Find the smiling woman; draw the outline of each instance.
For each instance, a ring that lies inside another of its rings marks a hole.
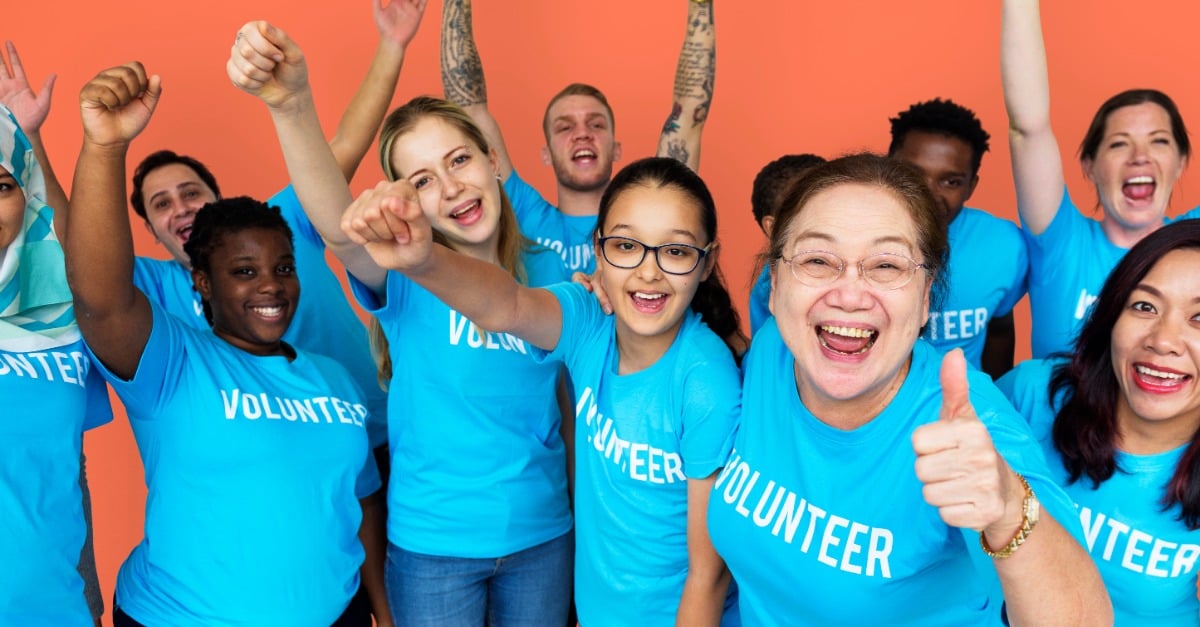
[[[1081,330],[1077,352],[1067,358],[1026,362],[997,383],[1028,418],[1059,482],[1078,505],[1088,547],[1111,594],[1118,624],[1194,625],[1200,607],[1195,588],[1197,560],[1200,556],[1200,499],[1196,482],[1200,472],[1200,321],[1200,282],[1194,270],[1200,263],[1200,220],[1184,220],[1161,228],[1135,245],[1115,268],[1100,293],[1093,312]]]
[[[130,142],[147,125],[161,92],[159,78],[148,76],[138,62],[100,72],[80,93],[85,141],[77,163],[66,262],[75,304],[82,316],[80,328],[97,366],[124,403],[142,456],[148,490],[145,537],[120,568],[112,617],[118,627],[148,624],[369,624],[369,609],[352,603],[365,553],[358,536],[363,519],[360,500],[376,491],[380,484],[364,430],[368,414],[362,394],[343,367],[331,359],[297,350],[282,340],[300,299],[290,230],[278,210],[244,197],[217,201],[197,211],[185,248],[212,329],[198,329],[149,301],[133,282],[133,249],[124,200],[124,161]]]
[[[1071,502],[1052,481],[1026,425],[1003,400],[985,374],[967,370],[960,350],[943,358],[918,337],[937,292],[947,253],[946,220],[916,168],[874,155],[854,155],[817,166],[798,182],[781,205],[769,248],[773,287],[769,301],[774,318],[760,329],[744,362],[742,417],[731,458],[716,483],[709,510],[710,534],[738,584],[743,622],[772,625],[781,615],[798,624],[1001,624],[999,599],[989,598],[997,574],[1012,623],[1065,620],[1102,624],[1110,612],[1103,586],[1075,537],[1081,535]]]

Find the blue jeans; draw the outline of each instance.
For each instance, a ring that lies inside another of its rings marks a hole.
[[[513,554],[498,558],[464,558],[433,556],[407,551],[389,542],[387,553],[386,576],[387,595],[395,624],[410,627],[520,627],[556,627],[566,625],[571,602],[574,542],[573,531],[560,537]]]

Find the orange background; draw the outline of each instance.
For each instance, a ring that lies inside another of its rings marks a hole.
[[[748,204],[752,176],[768,161],[789,152],[814,152],[828,156],[859,149],[885,150],[888,142],[888,118],[917,100],[946,96],[976,110],[993,139],[972,205],[1015,220],[998,60],[1000,2],[954,0],[803,2],[792,0],[716,0],[718,51],[716,93],[705,135],[701,173],[714,191],[721,217],[722,263],[736,301],[744,306],[754,254],[763,243]],[[330,133],[371,59],[377,39],[368,0],[317,3],[276,0],[210,0],[206,2],[127,0],[120,2],[8,2],[0,15],[0,37],[15,40],[35,87],[51,72],[59,75],[53,112],[43,131],[54,164],[68,189],[81,134],[75,98],[83,83],[101,69],[136,58],[163,77],[164,93],[153,122],[131,148],[130,167],[151,151],[168,147],[209,164],[226,194],[266,197],[286,184],[285,171],[265,108],[229,84],[223,67],[237,27],[249,19],[268,19],[289,33],[305,50],[322,120]],[[684,34],[685,0],[613,0],[604,3],[556,0],[478,1],[475,10],[476,36],[487,75],[492,110],[502,124],[512,158],[524,177],[554,200],[553,173],[539,161],[540,121],[548,97],[568,82],[585,81],[603,88],[614,107],[626,161],[651,154],[670,105],[674,64]],[[1106,97],[1128,87],[1157,87],[1171,94],[1193,125],[1200,125],[1200,87],[1191,80],[1197,47],[1186,44],[1200,22],[1200,7],[1187,0],[1144,0],[1135,6],[1113,0],[1047,1],[1042,9],[1053,90],[1053,121],[1066,156],[1069,184],[1081,207],[1095,202],[1072,157],[1093,111]],[[116,569],[141,536],[144,493],[139,458],[126,421],[120,413],[114,423],[87,436],[87,450],[94,505],[97,554],[108,619]],[[441,2],[431,2],[408,56],[395,103],[421,93],[441,93],[437,54]],[[1177,188],[1171,214],[1196,205],[1200,197],[1187,175]],[[372,151],[353,183],[356,192],[378,181],[382,174]],[[1028,357],[1028,307],[1018,308],[1018,358]],[[164,252],[135,224],[139,253],[162,257]]]

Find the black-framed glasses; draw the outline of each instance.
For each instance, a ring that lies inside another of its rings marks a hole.
[[[669,243],[656,246],[650,246],[632,238],[617,236],[604,236],[598,240],[603,257],[612,266],[624,269],[632,269],[642,265],[647,251],[652,252],[659,267],[665,273],[676,275],[685,275],[693,272],[711,249],[712,243],[702,248],[682,243]]]
[[[856,262],[861,277],[869,284],[879,289],[888,291],[902,288],[911,281],[918,269],[928,271],[928,266],[903,255],[887,253],[878,253],[862,258]],[[794,278],[803,284],[812,287],[821,287],[832,283],[844,274],[848,262],[832,252],[820,250],[807,250],[796,253],[791,259],[780,256],[780,261],[788,266]]]

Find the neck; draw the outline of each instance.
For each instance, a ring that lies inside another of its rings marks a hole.
[[[619,375],[625,375],[635,373],[646,369],[654,365],[670,348],[678,334],[680,328],[678,325],[672,330],[652,337],[636,336],[618,321],[616,335],[618,354],[618,365],[617,370]]]
[[[1190,442],[1200,425],[1200,417],[1187,417],[1181,416],[1174,419],[1150,421],[1141,419],[1135,415],[1123,395],[1118,401],[1117,410],[1117,448],[1126,453],[1136,455],[1152,455],[1173,450]]]
[[[594,216],[598,214],[600,201],[607,186],[592,191],[581,191],[566,187],[559,183],[557,188],[558,194],[558,209],[562,214],[572,216]]]
[[[818,391],[808,383],[796,365],[794,374],[797,392],[804,407],[823,423],[839,430],[848,431],[856,429],[871,422],[886,409],[899,390],[907,376],[911,363],[911,356],[890,380],[876,389],[867,391],[854,399],[840,399],[832,398]]]
[[[1132,247],[1145,237],[1161,227],[1164,223],[1161,219],[1152,225],[1139,229],[1130,229],[1120,224],[1110,216],[1106,215],[1101,222],[1101,226],[1106,238],[1116,246],[1127,249]]]

